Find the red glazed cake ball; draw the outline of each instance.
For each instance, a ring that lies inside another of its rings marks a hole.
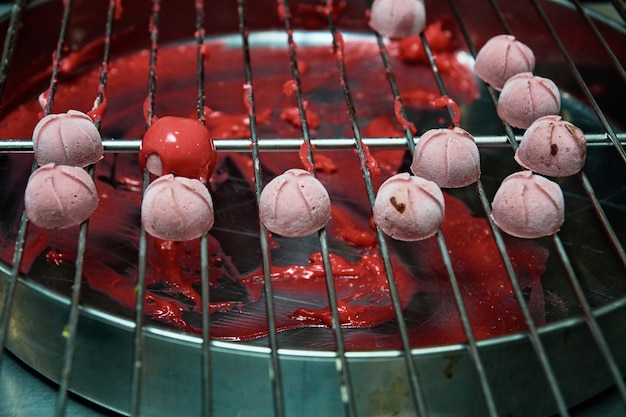
[[[212,138],[208,130],[203,124],[196,120],[180,117],[166,116],[159,119],[150,126],[144,136],[139,154],[139,163],[142,170],[146,168],[153,174],[158,176],[168,174],[198,179],[203,182],[208,181],[216,165],[217,156]]]
[[[424,5],[421,0],[375,0],[371,8],[369,23],[370,27],[382,35],[392,38],[404,38],[418,34],[424,30],[426,13]]]
[[[562,191],[558,184],[544,177],[534,174],[530,171],[521,171],[508,176],[502,183],[494,197],[491,217],[499,228],[510,235],[522,238],[536,238],[555,234],[560,228],[564,221],[564,199]]]
[[[34,129],[32,138],[35,161],[41,166],[51,163],[62,165],[70,165],[84,167],[95,163],[103,158],[103,147],[100,133],[89,116],[79,111],[70,110],[66,113],[51,114],[41,119]]]
[[[170,173],[155,180],[148,186],[144,195],[141,207],[141,218],[142,224],[150,235],[164,240],[181,241],[191,240],[199,237],[210,230],[214,223],[214,212],[212,199],[207,188],[200,180],[183,177],[176,177]]]
[[[290,169],[275,178],[266,185],[261,194],[259,206],[259,217],[269,231],[287,237],[301,237],[309,235],[323,228],[331,218],[331,208],[329,195],[323,184],[307,171],[300,169]]]
[[[443,222],[445,204],[443,195],[439,187],[434,182],[405,173],[400,173],[389,178],[382,184],[378,191],[373,209],[373,216],[375,224],[379,226],[384,233],[397,240],[406,241],[416,241],[428,238],[436,234]]]
[[[586,140],[583,133],[579,128],[568,122],[563,120],[557,115],[550,115],[538,119],[527,129],[517,150],[515,156],[516,161],[525,168],[544,175],[555,177],[563,177],[573,175],[581,171],[585,163],[586,157]]]
[[[552,80],[531,74],[527,72],[518,74],[509,79],[505,84],[498,99],[497,110],[499,117],[514,127],[525,129],[529,127],[536,119],[548,115],[555,115],[559,113],[560,109],[560,93],[558,88]]]
[[[424,133],[416,144],[411,167],[411,171],[417,176],[433,181],[441,188],[457,188],[466,186],[477,181],[480,176],[480,162],[479,151],[473,137],[468,132],[458,127],[451,129],[432,129]]]
[[[474,68],[476,75],[488,84],[500,91],[507,80],[517,74],[525,72],[533,72],[535,65],[535,57],[533,51],[526,45],[517,40],[513,35],[499,35],[488,40],[478,53],[476,57]]]
[[[28,181],[24,195],[25,209],[28,219],[37,226],[50,229],[63,229],[80,224],[91,216],[98,206],[98,197],[95,185],[89,174],[82,168],[73,166],[46,164],[33,172]]]

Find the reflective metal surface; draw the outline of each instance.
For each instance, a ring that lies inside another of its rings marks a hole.
[[[131,399],[129,395],[132,374],[134,322],[128,318],[106,312],[97,306],[81,307],[70,388],[81,396],[116,411],[128,414]],[[142,415],[200,415],[202,411],[201,390],[202,338],[150,325],[142,329],[145,340],[143,362]],[[9,325],[7,348],[34,369],[52,380],[58,380],[62,359],[69,299],[30,280],[19,282]],[[266,342],[251,344],[214,341],[211,346],[212,409],[215,416],[254,415],[275,415],[268,375],[271,356]],[[556,411],[542,371],[536,362],[536,353],[524,333],[477,342],[501,415],[548,415]],[[555,309],[553,322],[538,330],[568,405],[578,404],[611,386],[613,382],[583,319],[576,312],[559,317]],[[287,416],[343,415],[343,405],[334,352],[307,349],[306,338],[278,351]],[[416,349],[412,352],[418,373],[425,382],[423,392],[432,415],[485,415],[485,408],[473,361],[465,344]],[[359,415],[413,415],[412,401],[402,352],[397,351],[347,352]],[[626,335],[623,323],[626,313],[626,299],[617,268],[612,279],[596,282],[594,273],[584,288],[598,306],[595,315],[621,369],[626,368]],[[603,182],[616,192],[599,191],[611,209],[611,219],[618,218],[626,210],[622,177],[607,173],[623,173],[623,165],[607,162],[615,159],[615,150],[606,144],[590,149],[587,173],[595,186]],[[567,248],[584,259],[576,267],[602,268],[604,252],[593,259],[594,245],[585,232],[572,232],[564,237]],[[509,166],[498,165],[509,150],[486,142],[482,149],[484,159],[493,165],[486,165],[484,179],[490,193]],[[485,137],[501,135],[501,127],[496,123],[493,132],[486,128],[482,114],[490,105],[483,90],[481,100],[463,111],[468,130],[476,129]],[[597,132],[601,143],[603,132],[581,97],[565,95],[564,108],[589,131]],[[20,374],[11,358],[4,358],[0,375],[0,392],[12,390],[11,374]],[[600,80],[606,65],[584,59],[591,54],[580,51],[583,60],[580,65]],[[577,189],[571,194],[583,202],[572,217],[593,218],[582,191]],[[541,71],[552,74],[556,80],[564,70],[564,64],[557,59],[543,64]],[[549,3],[550,10],[561,11],[565,22],[573,9]],[[607,93],[607,109],[619,108],[619,98]],[[81,406],[70,406],[66,415],[85,412]],[[0,296],[4,299],[7,280],[0,278]],[[619,221],[616,225],[622,243],[625,229]],[[552,281],[555,290],[565,285],[557,279]],[[518,15],[522,22],[535,17]],[[613,35],[624,37],[623,27]],[[129,15],[134,5],[126,5]],[[5,265],[4,276],[11,274]],[[609,114],[619,121],[621,116]],[[434,7],[432,13],[442,13]]]

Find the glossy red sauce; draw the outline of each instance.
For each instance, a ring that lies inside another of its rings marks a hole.
[[[216,224],[209,238],[211,336],[227,340],[249,340],[267,335],[263,283],[268,278],[274,283],[277,328],[281,331],[305,327],[327,327],[330,323],[325,274],[315,236],[308,240],[270,238],[273,262],[270,276],[264,277],[260,262],[252,161],[248,153],[218,154],[212,177],[209,170],[196,176],[209,177],[216,208]],[[402,167],[405,151],[370,150],[364,145],[362,162],[353,151],[314,152],[317,175],[332,196],[332,219],[328,226],[333,280],[338,296],[339,313],[348,349],[396,348],[401,345],[393,324],[395,313],[390,301],[387,277],[375,231],[371,225],[371,209],[362,176],[363,169],[371,171],[374,190]],[[298,48],[304,95],[320,120],[311,126],[311,137],[353,137],[353,125],[346,110],[335,61],[344,58],[353,93],[362,137],[403,137],[403,129],[420,122],[417,115],[398,120],[395,100],[389,92],[376,43],[350,41],[346,36],[339,59],[328,46]],[[241,50],[208,43],[205,123],[214,139],[250,137],[249,111],[255,113],[259,138],[301,137],[300,125],[283,120],[282,113],[293,106],[293,98],[282,94],[292,77],[287,52],[278,49],[252,48],[252,62],[257,74],[251,86],[243,82]],[[89,239],[84,258],[84,278],[88,287],[131,315],[135,308],[141,177],[136,154],[107,155],[95,169],[100,206],[89,222]],[[446,196],[446,215],[442,229],[477,339],[523,330],[525,325],[486,219],[475,217],[461,201]],[[389,242],[391,265],[406,314],[411,342],[414,346],[464,342],[464,335],[436,238],[414,243]],[[154,320],[190,332],[200,333],[200,240],[178,243],[148,238],[145,313]],[[102,127],[104,138],[141,138],[145,131],[144,107],[148,69],[148,55],[142,52],[112,60]],[[154,114],[196,118],[195,45],[159,48],[159,63],[178,62],[176,66],[160,64]],[[21,272],[71,264],[76,250],[77,228],[51,232],[29,225]],[[531,242],[507,239],[507,248],[522,287],[530,292],[529,306],[537,325],[544,321],[541,279],[548,252]],[[404,106],[409,113],[451,103],[438,95],[430,69],[420,61],[393,58]],[[54,112],[91,109],[98,90],[98,74],[96,68],[61,81],[54,100]],[[477,88],[469,69],[456,60],[449,43],[433,44],[446,59],[442,75],[450,85],[449,100],[462,103],[477,97]],[[35,95],[0,121],[0,133],[8,138],[30,137],[41,109]],[[260,156],[264,179],[303,165],[304,146],[301,152],[266,152]],[[31,156],[11,157],[14,188],[23,187],[32,161]],[[13,238],[2,236],[0,256],[9,263],[13,254]],[[248,99],[251,87],[255,95],[254,109]],[[166,123],[162,135],[175,129]],[[420,131],[437,126],[419,126]]]

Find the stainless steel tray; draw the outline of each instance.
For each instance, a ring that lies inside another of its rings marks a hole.
[[[562,182],[568,197],[568,220],[560,236],[619,368],[626,368],[626,332],[622,325],[626,311],[624,269],[601,230],[594,211],[576,177]],[[547,324],[538,330],[549,361],[568,405],[581,403],[614,383],[568,284],[550,241],[540,242],[552,252],[544,282]],[[134,321],[111,306],[98,304],[87,297],[80,311],[70,388],[79,395],[124,414],[131,410]],[[623,184],[624,165],[605,137],[604,130],[580,92],[553,40],[532,26],[541,24],[529,4],[507,4],[505,16],[516,16],[510,20],[513,32],[529,39],[541,56],[537,71],[556,80],[564,92],[564,111],[593,138],[585,171],[614,228],[619,242],[624,242],[626,194]],[[142,415],[202,414],[202,338],[152,324],[144,326],[143,378],[141,392]],[[337,352],[332,349],[333,334],[327,329],[309,329],[279,334],[278,356],[286,415],[342,415],[344,406],[337,368]],[[71,303],[67,295],[40,284],[38,276],[20,279],[10,317],[7,349],[51,380],[59,380],[65,342],[64,332]],[[268,370],[274,357],[266,339],[250,343],[211,342],[212,411],[214,415],[275,415],[274,394]],[[537,362],[536,351],[524,332],[476,342],[501,415],[548,415],[556,411],[543,371]],[[416,349],[411,351],[430,415],[486,415],[486,407],[474,362],[465,343]],[[346,353],[359,415],[415,415],[404,353],[398,349]],[[500,121],[493,119],[493,106],[484,87],[480,99],[463,108],[463,126],[480,136],[486,194],[492,196],[500,180],[515,167]],[[571,54],[615,129],[623,130],[618,92],[626,89],[595,44],[584,42]],[[280,23],[259,14],[268,4],[253,4],[249,8],[252,47],[286,47],[284,31],[272,30]],[[215,33],[207,39],[242,48],[238,35],[223,34],[236,31],[236,9],[231,2],[219,14],[206,16]],[[579,12],[561,3],[543,2],[561,36],[591,37],[590,32],[573,30],[570,21],[580,18]],[[48,65],[50,46],[45,39],[30,51],[19,50],[11,77],[29,76],[29,61]],[[467,2],[459,2],[474,41],[480,43],[500,29],[474,24],[484,18],[484,12]],[[347,40],[364,38],[375,41],[362,22],[363,7],[350,5],[345,16]],[[93,24],[97,14],[83,12],[94,5],[77,1],[73,14],[83,17],[84,37],[77,41],[78,47],[101,35],[101,27]],[[188,30],[192,17],[180,15],[162,29],[163,43],[184,41],[190,34],[174,23],[186,22]],[[26,14],[27,25],[38,24],[43,32],[55,24],[42,17],[58,11],[59,5],[42,4]],[[147,19],[148,3],[125,4],[119,30],[131,30],[134,13]],[[610,43],[621,45],[625,29],[598,19],[598,23]],[[328,32],[304,31],[296,33],[298,44],[328,42]],[[429,4],[429,16],[453,19],[448,5]],[[462,191],[458,196],[480,212],[477,196]],[[14,172],[1,172],[5,184],[15,183]],[[13,211],[19,200],[14,196],[3,203]],[[0,279],[0,294],[4,300],[8,279]],[[164,95],[177,86],[159,86],[158,94]],[[130,42],[118,52],[123,54],[138,46]],[[2,265],[3,277],[10,276],[10,268]],[[7,185],[1,190],[5,196],[11,194]],[[271,71],[271,63],[258,69]],[[12,155],[7,158],[29,158]]]

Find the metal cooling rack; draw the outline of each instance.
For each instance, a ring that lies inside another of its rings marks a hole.
[[[375,193],[366,159],[365,147],[412,150],[416,139],[407,127],[404,138],[363,138],[342,51],[342,39],[332,15],[332,0],[324,6],[344,98],[351,120],[353,138],[311,139],[297,60],[297,50],[289,5],[286,0],[277,0],[284,11],[284,27],[302,128],[302,138],[262,139],[258,135],[247,17],[245,0],[237,0],[238,30],[241,38],[251,137],[235,140],[215,141],[219,152],[249,152],[254,162],[257,203],[262,189],[260,153],[272,151],[297,151],[304,142],[310,144],[308,158],[313,162],[313,149],[355,149],[361,164],[370,205],[374,203]],[[345,348],[330,264],[327,232],[323,229],[318,235],[325,268],[328,296],[337,350],[329,355],[334,362],[344,416],[359,416],[358,393],[354,388],[353,363]],[[286,398],[290,389],[283,380],[284,352],[280,348],[274,320],[274,295],[270,274],[270,252],[267,232],[261,223],[260,230],[264,286],[269,331],[269,381],[273,416],[287,416]],[[386,271],[402,345],[401,353],[408,383],[406,387],[415,416],[430,416],[424,386],[429,383],[418,371],[414,350],[411,346],[389,256],[388,241],[378,228],[377,236]],[[501,234],[490,220],[491,229],[528,327],[527,335],[547,383],[556,409],[562,417],[570,414],[561,385],[548,358],[540,330],[534,323]],[[588,135],[589,146],[611,146],[626,164],[625,135],[615,129],[597,102],[539,0],[531,0],[528,7],[534,7],[540,20],[537,24],[545,25],[567,64],[568,69],[606,133]],[[626,404],[626,389],[620,368],[598,322],[598,313],[590,306],[564,246],[556,234],[551,239],[554,250],[566,272],[568,281],[581,307],[581,317],[591,334],[622,401]],[[82,277],[82,261],[89,224],[84,222],[79,231],[77,260],[66,330],[66,339],[54,414],[61,417],[66,411],[77,338]],[[133,354],[129,415],[141,415],[146,333],[143,311],[145,290],[146,255],[146,235],[142,229],[139,245],[137,300],[132,344]],[[492,384],[483,362],[483,351],[474,337],[444,236],[440,231],[437,238],[467,339],[466,348],[475,370],[487,413],[491,416],[500,416]],[[201,237],[201,269],[203,306],[201,353],[201,415],[212,415],[212,352],[217,344],[210,342],[210,331],[207,237]],[[9,269],[0,322],[0,361],[10,328],[9,324],[20,278],[19,270],[28,223],[26,216],[22,215],[13,264]],[[13,6],[0,67],[0,99],[4,90],[13,55],[23,13],[28,13],[25,0],[17,0]],[[148,121],[154,112],[159,44],[160,0],[153,0],[150,21],[150,65],[148,91]],[[617,256],[626,270],[626,253],[586,175],[583,171],[578,178]],[[204,69],[202,55],[205,32],[205,5],[203,0],[196,0],[195,38],[197,51],[198,119],[203,120],[204,94]],[[73,0],[65,0],[45,114],[50,113],[58,80],[60,59],[63,55]],[[597,28],[595,16],[577,0],[562,4],[577,9],[603,48],[616,73],[626,82],[626,71]],[[106,91],[108,60],[115,13],[121,2],[109,0],[98,99],[102,101]],[[480,146],[509,146],[516,150],[519,139],[509,125],[504,124],[505,137],[476,137]],[[376,36],[393,99],[402,102],[384,39]],[[477,51],[456,0],[450,0],[449,5],[471,54],[475,56]],[[140,139],[104,140],[105,152],[138,152]],[[33,152],[30,140],[15,139],[0,142],[0,151],[6,153]],[[421,36],[433,75],[442,96],[447,95],[447,90],[425,36]],[[489,199],[480,179],[474,190],[487,218],[490,211]],[[490,5],[500,19],[501,31],[514,34],[498,2],[491,0]],[[624,2],[613,0],[613,7],[622,17],[626,16]],[[486,88],[494,106],[497,98],[492,88]],[[454,120],[454,108],[448,107],[450,121]],[[144,174],[144,191],[150,176]],[[401,108],[401,115],[406,118],[405,109]]]

